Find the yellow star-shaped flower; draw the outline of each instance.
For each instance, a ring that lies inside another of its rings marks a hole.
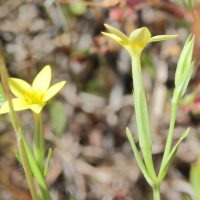
[[[30,109],[34,112],[36,113],[40,113],[42,109],[46,104],[46,102],[50,99],[61,90],[61,88],[65,85],[66,81],[63,81],[58,83],[54,85],[49,88],[50,83],[51,79],[51,70],[50,66],[45,66],[39,73],[35,78],[32,84],[32,88],[26,81],[16,78],[9,78],[9,85],[12,92],[17,98],[13,98],[12,100],[13,106],[15,111],[25,110],[26,109]],[[9,112],[9,106],[7,100],[2,106],[0,109],[0,114],[3,114]]]
[[[135,30],[131,33],[129,38],[123,33],[117,29],[106,24],[104,24],[107,29],[114,34],[102,32],[102,34],[111,38],[112,38],[118,42],[128,51],[131,56],[134,54],[135,50],[139,50],[142,51],[146,45],[147,43],[152,42],[166,40],[174,38],[178,36],[179,35],[162,35],[151,37],[151,34],[148,29],[149,28],[143,27]]]

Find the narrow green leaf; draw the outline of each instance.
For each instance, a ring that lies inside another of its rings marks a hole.
[[[160,168],[160,172],[158,177],[158,181],[160,184],[162,180],[166,174],[167,171],[169,166],[173,160],[175,156],[178,149],[180,143],[187,135],[190,129],[189,127],[182,135],[175,146],[174,147],[170,153],[166,161],[164,161],[165,163],[161,169]]]
[[[191,60],[193,49],[194,37],[192,41],[191,40],[191,35],[190,35],[187,40],[182,51],[180,56],[179,59],[177,66],[176,72],[175,75],[175,86],[177,87],[179,84],[180,80],[182,76],[185,71],[186,67],[191,63]],[[189,56],[190,54],[191,56]]]
[[[55,101],[51,104],[50,109],[51,122],[53,126],[55,132],[58,137],[61,137],[63,133],[67,122],[67,118],[64,107],[62,103],[58,101]]]
[[[139,167],[141,170],[148,183],[152,186],[153,184],[153,182],[150,177],[144,164],[140,156],[136,146],[134,140],[130,131],[127,127],[126,129],[126,133],[130,143],[135,156],[137,162]]]
[[[20,164],[23,164],[22,161],[19,150],[16,150],[15,153],[16,157]]]
[[[193,9],[192,0],[188,0],[188,3],[189,9],[193,16],[194,21],[195,19],[194,13]]]
[[[195,197],[196,200],[199,200],[200,198],[200,175],[198,169],[196,165],[193,165],[190,170],[190,181],[193,188],[194,193]]]
[[[49,148],[48,156],[47,159],[44,171],[44,176],[45,178],[48,174],[48,170],[51,157],[52,153],[52,148]]]
[[[197,92],[199,90],[195,89],[192,93],[188,94],[181,99],[180,102],[181,106],[185,107],[186,106],[190,104],[193,104],[194,102],[195,96],[196,98]]]
[[[21,135],[23,140],[26,151],[27,152],[28,160],[30,164],[31,170],[41,190],[43,197],[44,200],[52,200],[52,199],[49,193],[48,188],[46,184],[45,180],[42,173],[37,164],[35,160],[31,150],[23,134]]]
[[[182,88],[181,91],[181,98],[183,96],[187,88],[189,82],[191,78],[194,67],[194,62],[192,62],[188,68],[187,72],[186,70],[181,81]]]
[[[68,191],[68,193],[70,200],[75,200],[74,196]]]
[[[3,105],[6,100],[6,98],[3,87],[2,86],[1,81],[0,83],[0,107]]]
[[[189,54],[186,56],[188,56],[186,62],[186,68],[191,64],[193,56],[194,46],[195,36],[193,36],[190,43],[191,43],[190,50],[189,49]]]
[[[174,96],[173,98],[177,96],[178,94],[178,98],[181,98],[184,94],[187,88],[189,82],[192,75],[193,70],[194,66],[194,62],[193,61],[184,73],[180,81],[179,80],[179,85],[175,88],[174,92]]]
[[[193,200],[191,196],[188,194],[184,193],[183,195],[182,193],[182,199],[185,200]]]

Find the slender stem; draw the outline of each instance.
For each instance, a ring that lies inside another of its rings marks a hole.
[[[44,171],[44,176],[45,178],[48,174],[48,170],[51,157],[52,153],[52,148],[49,148],[48,156],[47,159]]]
[[[35,161],[34,157],[29,146],[28,145],[26,140],[23,134],[22,136],[24,144],[28,157],[29,163],[30,163],[31,169],[35,178],[36,179],[39,186],[41,190],[43,197],[44,200],[52,200],[51,195],[50,197],[49,191],[46,184],[44,177],[36,162]]]
[[[177,101],[173,101],[172,99],[171,115],[170,123],[170,127],[169,130],[166,144],[164,154],[161,165],[159,174],[161,173],[162,169],[163,166],[166,161],[168,156],[170,153],[173,136],[173,133],[175,124],[176,116],[177,111],[178,103]]]
[[[34,122],[34,136],[33,151],[36,161],[42,173],[43,173],[43,160],[45,153],[45,146],[44,131],[44,127],[42,115],[41,113],[37,113],[33,112]]]
[[[27,156],[23,141],[22,140],[22,135],[21,128],[19,125],[18,120],[13,109],[12,103],[10,99],[8,99],[9,103],[10,108],[11,106],[11,112],[9,113],[10,119],[11,117],[12,124],[16,134],[19,150],[20,155],[22,163],[22,165],[23,165],[27,180],[33,200],[38,200],[38,199],[35,187],[33,180],[32,172],[31,171]],[[7,100],[4,90],[1,83],[0,84],[0,92],[5,101]]]
[[[0,92],[5,101],[8,100],[10,108],[10,110],[9,115],[13,126],[16,133],[17,140],[18,142],[19,150],[22,162],[25,172],[28,183],[33,200],[38,200],[38,199],[33,179],[32,172],[36,179],[39,186],[41,190],[43,197],[44,200],[52,200],[45,182],[43,175],[35,161],[35,160],[29,146],[28,145],[22,131],[18,121],[18,119],[14,111],[11,99],[11,95],[10,90],[8,84],[8,75],[2,58],[0,54],[0,70],[2,78],[3,85],[5,89],[5,92],[0,81]]]
[[[35,189],[35,185],[34,185],[32,173],[30,167],[29,161],[28,160],[26,151],[24,145],[22,138],[22,134],[23,134],[21,130],[21,127],[20,130],[20,137],[16,140],[18,140],[18,145],[21,158],[25,172],[29,186],[33,200],[38,200],[37,194]]]
[[[151,151],[152,149],[152,141],[151,130],[150,126],[148,109],[145,90],[143,84],[141,68],[140,57],[141,51],[140,49],[136,49],[132,57],[132,71],[134,90],[134,100],[136,116],[137,127],[139,140],[140,147],[142,151],[145,163],[150,176],[154,182],[155,180],[156,182],[156,175],[153,163]]]
[[[157,184],[156,183],[153,187],[153,192],[154,200],[160,200],[160,186]]]

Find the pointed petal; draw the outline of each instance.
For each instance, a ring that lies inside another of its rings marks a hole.
[[[43,99],[45,103],[47,101],[60,91],[63,86],[65,85],[66,81],[61,81],[63,82],[60,82],[56,84],[49,88],[45,94],[44,99]]]
[[[153,42],[165,40],[171,39],[176,37],[179,35],[157,35],[159,36],[155,36],[151,38],[150,38],[148,42]]]
[[[51,69],[49,65],[48,65],[44,67],[38,74],[35,78],[32,85],[33,89],[36,90],[40,89],[41,91],[41,92],[45,93],[49,87],[51,79]]]
[[[22,110],[29,109],[28,105],[26,105],[26,104],[22,99],[18,98],[14,98],[13,100],[12,98],[13,108],[14,106],[14,111],[18,111]],[[0,114],[8,113],[10,111],[8,101],[6,101],[2,106],[0,109]]]
[[[42,103],[40,104],[35,104],[29,105],[29,107],[33,112],[37,113],[37,114],[41,112],[42,108],[46,105],[46,103]]]
[[[118,37],[122,39],[121,40],[126,44],[129,44],[129,38],[123,33],[117,29],[108,25],[109,24],[104,24],[104,25],[107,29]]]
[[[31,87],[26,81],[16,78],[9,78],[9,80],[8,80],[10,88],[12,92],[15,96],[20,98],[24,98],[24,95],[27,94],[31,93]]]
[[[115,35],[110,33],[102,32],[101,31],[102,34],[111,38],[115,40],[121,44],[123,47],[124,45],[124,41],[123,43],[122,39]]]
[[[151,34],[148,29],[149,28],[143,27],[142,28],[134,30],[130,35],[130,40],[135,44],[143,48],[144,48],[147,43],[148,43],[151,36]]]

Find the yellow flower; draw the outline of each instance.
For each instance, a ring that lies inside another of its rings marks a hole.
[[[13,106],[15,111],[25,110],[26,109],[30,109],[34,112],[36,113],[40,113],[42,109],[46,104],[46,102],[56,94],[59,92],[66,82],[67,81],[63,81],[58,83],[54,85],[49,88],[50,83],[51,79],[51,70],[50,66],[45,66],[39,73],[35,78],[33,82],[32,87],[25,81],[17,78],[9,78],[9,85],[12,92],[17,98],[13,98],[12,100]],[[2,106],[0,110],[0,114],[3,114],[9,112],[9,106],[7,100]]]
[[[106,24],[104,24],[107,29],[114,34],[102,32],[102,34],[111,38],[112,38],[118,42],[128,51],[130,55],[133,55],[136,49],[140,50],[141,51],[143,50],[147,43],[152,42],[158,41],[171,39],[176,37],[179,35],[161,35],[153,37],[151,37],[151,34],[148,29],[149,28],[143,27],[135,30],[131,33],[129,38],[123,33],[117,29],[110,26]]]

